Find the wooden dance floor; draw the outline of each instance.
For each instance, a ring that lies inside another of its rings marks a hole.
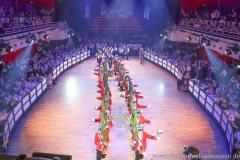
[[[100,105],[100,101],[95,99],[94,95],[100,95],[97,92],[97,76],[92,73],[92,69],[96,66],[96,59],[92,58],[69,70],[58,79],[58,84],[54,88],[49,90],[19,125],[10,141],[7,153],[15,155],[24,154],[31,156],[34,151],[72,155],[74,160],[95,160],[96,151],[94,143],[94,135],[98,128],[98,123],[92,122],[92,118],[99,117],[99,111],[95,111],[95,107]],[[147,98],[139,100],[141,105],[152,105],[149,109],[143,110],[143,116],[155,123],[151,124],[144,124],[145,130],[148,134],[156,135],[158,129],[164,130],[164,134],[160,136],[160,141],[152,140],[147,140],[147,157],[143,160],[155,160],[162,159],[153,157],[156,154],[182,154],[184,145],[188,146],[192,145],[198,148],[201,154],[227,154],[227,149],[223,138],[218,129],[212,121],[191,97],[188,93],[178,91],[176,85],[176,80],[170,74],[147,61],[142,66],[136,57],[130,57],[130,60],[125,61],[126,68],[130,71],[130,76],[133,80],[134,84],[141,84],[136,90],[141,92]],[[113,121],[114,125],[110,132],[110,138],[109,151],[106,160],[134,160],[134,153],[132,150],[131,133],[129,123],[122,119],[117,119]],[[117,89],[117,82],[113,78],[109,78],[110,89],[113,96],[112,115],[121,114],[128,115],[126,103],[123,98],[120,97],[120,93]]]

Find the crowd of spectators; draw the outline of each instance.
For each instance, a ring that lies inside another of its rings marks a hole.
[[[208,96],[212,98],[215,103],[223,110],[225,110],[229,117],[229,121],[230,121],[233,128],[233,132],[235,133],[240,130],[240,77],[236,70],[236,66],[231,66],[227,64],[227,62],[219,58],[216,58],[210,62],[201,58],[197,51],[195,46],[191,46],[186,43],[176,44],[170,42],[164,44],[160,50],[151,50],[150,48],[146,48],[147,51],[158,56],[176,66],[179,70],[178,76],[177,87],[179,90],[186,91],[188,90],[189,80],[194,80],[192,81],[202,89]]]
[[[0,7],[0,19],[1,17],[0,26],[0,33],[3,33],[3,29],[4,30],[8,28],[16,28],[21,26],[22,25],[37,25],[51,22],[51,16],[54,9],[54,7],[52,10],[43,8],[41,10],[38,14],[35,9],[33,9],[30,11],[23,12],[17,13],[11,6],[8,10],[1,6]],[[23,24],[22,21],[20,24],[20,18],[24,18],[23,20]]]
[[[219,10],[215,9],[216,10],[212,10],[211,12],[207,10],[200,11],[196,10],[192,12],[188,13],[185,14],[185,18],[179,21],[179,25],[185,25],[190,26],[196,28],[202,28],[212,30],[228,32],[240,33],[240,11],[238,14],[237,11],[234,9],[232,9],[229,13],[225,14],[221,13]],[[177,27],[176,23],[174,21],[172,24],[168,23],[167,27],[169,28],[167,29],[173,29]]]
[[[17,17],[28,17],[30,16],[34,17],[41,16],[39,17],[47,16],[51,16],[52,12],[53,12],[54,8],[50,9],[45,9],[44,7],[39,11],[41,12],[37,13],[36,9],[33,9],[29,11],[21,12],[17,12],[12,8],[14,7],[9,7],[9,9],[3,8],[5,7],[0,5],[0,18],[8,18],[16,16]]]
[[[38,46],[35,54],[30,55],[30,57],[26,59],[22,59],[21,56],[12,62],[8,62],[5,66],[3,70],[3,75],[0,81],[0,111],[6,110],[8,114],[11,110],[15,107],[18,102],[44,79],[46,79],[48,88],[51,89],[56,83],[52,74],[52,70],[64,61],[84,51],[88,50],[88,47],[84,44],[79,45],[78,47],[74,47],[69,44],[63,45],[65,44],[50,45],[49,43],[45,43]],[[22,53],[25,54],[30,54],[28,53]]]

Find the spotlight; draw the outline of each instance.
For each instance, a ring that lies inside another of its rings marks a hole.
[[[237,67],[240,68],[240,62],[238,62]]]
[[[28,37],[25,42],[28,44],[32,43],[31,42],[31,41]]]
[[[210,46],[211,45],[210,40],[207,40],[206,42],[206,46]]]
[[[163,35],[164,34],[160,33],[160,37],[163,37]]]
[[[74,36],[74,33],[72,33],[72,36]]]
[[[32,35],[30,38],[31,38],[31,42],[32,40],[33,42],[37,40],[36,36],[33,34]]]
[[[187,39],[187,41],[191,41],[192,40],[191,36],[188,36]]]
[[[46,33],[43,37],[46,39],[48,39],[49,38],[47,34]]]
[[[204,36],[201,40],[201,43],[204,45],[206,45],[207,40]]]
[[[11,46],[7,46],[6,48],[6,52],[12,52],[13,51],[13,47]]]
[[[167,36],[163,37],[166,38],[167,38]]]
[[[231,55],[232,53],[231,49],[227,48],[225,51],[226,56],[227,55]]]

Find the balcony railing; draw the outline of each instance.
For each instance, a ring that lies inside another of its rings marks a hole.
[[[18,27],[12,28],[8,28],[4,30],[4,34],[0,34],[1,37],[5,37],[7,36],[19,34],[23,34],[24,32],[28,32],[41,29],[52,27],[55,27],[60,29],[63,30],[69,29],[70,28],[66,26],[62,26],[57,23],[53,22],[49,22],[51,23],[45,23],[33,25],[29,25]]]

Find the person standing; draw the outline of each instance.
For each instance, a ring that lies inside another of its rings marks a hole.
[[[128,46],[127,44],[125,51],[124,55],[125,54],[127,58],[128,61],[129,55],[129,51],[130,51]]]
[[[179,70],[177,77],[177,89],[180,90],[181,85],[182,87],[183,81],[183,77],[182,70]]]
[[[143,64],[144,56],[145,50],[144,52],[143,48],[140,48],[139,55],[140,63]]]

